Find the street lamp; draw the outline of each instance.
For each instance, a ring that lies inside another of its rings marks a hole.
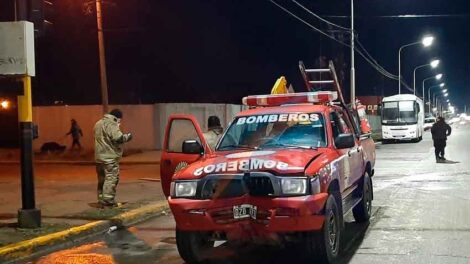
[[[440,105],[439,102],[439,98],[447,99],[448,94],[438,93],[437,93],[433,95],[433,100],[434,106],[438,109],[438,113],[440,108],[441,110],[442,113],[442,102],[443,102],[442,100]]]
[[[0,107],[5,110],[9,108],[10,106],[10,102],[8,100],[4,100],[0,102]]]
[[[433,60],[432,62],[431,60],[430,66],[433,68],[435,68],[439,66],[440,62],[440,60]]]
[[[415,68],[413,74],[413,88],[415,96],[416,94],[416,71],[421,68],[423,68],[429,66],[434,69],[435,68],[440,64],[440,60],[436,59],[427,64],[421,65]],[[424,94],[423,92],[423,96],[424,98]]]
[[[411,43],[404,45],[399,48],[398,57],[398,64],[399,68],[398,72],[399,90],[399,94],[401,94],[401,79],[402,81],[401,74],[401,52],[404,48],[412,46],[421,44],[425,47],[427,47],[431,46],[434,40],[434,37],[430,36],[426,36],[420,41]]]
[[[422,86],[423,100],[424,104],[426,104],[425,99],[425,82],[429,80],[435,79],[437,80],[441,80],[443,76],[443,74],[437,74],[437,75],[427,78],[425,78],[422,82]],[[431,112],[431,105],[430,94],[430,90],[428,90],[428,96],[429,108],[429,112]],[[442,83],[441,86],[442,88],[444,85],[444,83]]]
[[[432,45],[434,40],[434,37],[432,36],[425,36],[424,38],[423,36],[422,43],[424,47],[428,47]]]

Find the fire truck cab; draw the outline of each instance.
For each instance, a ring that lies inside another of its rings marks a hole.
[[[343,226],[343,216],[351,212],[357,222],[368,221],[371,215],[373,194],[372,183],[375,161],[375,145],[370,137],[361,136],[359,121],[353,117],[352,110],[337,102],[338,92],[319,91],[303,93],[252,96],[243,98],[243,103],[251,108],[238,114],[228,127],[214,150],[210,149],[205,141],[202,131],[194,117],[190,115],[171,115],[167,125],[161,164],[161,178],[163,188],[176,221],[176,237],[178,250],[182,258],[188,263],[199,263],[205,261],[213,249],[215,241],[277,243],[294,243],[299,250],[296,256],[317,259],[323,262],[334,262],[338,257]]]

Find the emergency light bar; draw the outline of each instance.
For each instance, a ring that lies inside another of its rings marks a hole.
[[[337,100],[338,96],[337,92],[325,91],[320,91],[316,92],[295,93],[287,94],[258,95],[244,97],[242,100],[243,104],[247,106],[278,106],[288,104],[316,103],[325,103]]]

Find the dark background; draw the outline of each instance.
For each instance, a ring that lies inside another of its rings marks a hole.
[[[303,60],[307,66],[314,66],[320,56],[335,59],[346,93],[349,88],[349,49],[322,36],[288,15],[266,0],[169,0],[165,1],[145,0],[113,0],[104,6],[105,38],[106,43],[110,101],[113,104],[169,102],[209,102],[240,103],[242,97],[249,94],[268,93],[277,78],[284,74],[297,91],[304,91],[297,65],[299,60]],[[412,87],[412,73],[415,66],[424,64],[436,57],[443,60],[439,70],[445,74],[445,82],[449,85],[451,101],[462,108],[470,96],[467,84],[470,80],[469,67],[470,2],[462,0],[378,0],[356,0],[356,28],[360,40],[371,54],[391,73],[397,74],[398,48],[402,45],[419,40],[424,34],[431,33],[436,37],[435,45],[427,49],[417,45],[406,49],[402,57],[402,72],[407,83]],[[50,105],[57,101],[62,101],[67,104],[99,104],[100,100],[96,21],[94,14],[86,14],[83,0],[55,0],[54,25],[50,33],[37,41],[38,74],[34,82],[34,104],[39,105]],[[398,92],[398,83],[379,74],[357,55],[357,95],[392,95]],[[349,16],[349,0],[299,1],[321,15]],[[287,0],[277,1],[326,32],[331,28],[313,18]],[[0,0],[0,20],[8,20],[11,8],[10,0]],[[440,16],[413,18],[381,17],[406,14],[427,15],[446,15]],[[420,69],[418,77],[418,88],[422,79],[436,73],[429,69]],[[349,17],[328,19],[349,28]],[[348,35],[335,34],[348,42]]]

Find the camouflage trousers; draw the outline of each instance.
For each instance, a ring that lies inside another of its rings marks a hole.
[[[98,202],[101,204],[115,204],[116,188],[119,182],[119,173],[120,173],[118,161],[114,161],[109,163],[96,163],[96,170],[98,178],[98,189],[97,187],[98,195]]]

